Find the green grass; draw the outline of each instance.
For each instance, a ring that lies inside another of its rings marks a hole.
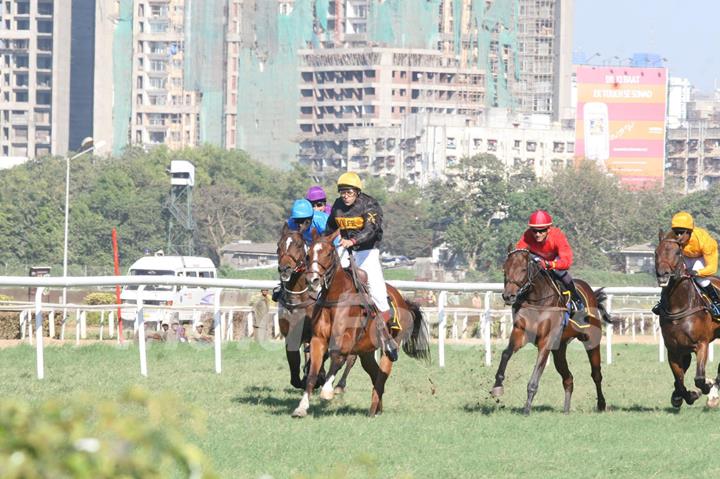
[[[563,393],[559,377],[550,364],[542,379],[532,415],[525,417],[520,413],[525,400],[527,383],[535,357],[535,348],[526,346],[509,362],[504,398],[498,404],[488,396],[501,348],[495,348],[492,367],[484,367],[482,347],[448,345],[445,369],[400,357],[387,384],[383,415],[372,420],[365,417],[370,397],[369,380],[358,364],[350,376],[348,393],[329,404],[321,404],[316,394],[311,401],[310,417],[300,420],[289,417],[301,395],[289,387],[282,344],[234,343],[223,348],[223,374],[214,374],[213,349],[187,346],[152,345],[148,355],[149,378],[140,377],[138,351],[107,345],[49,347],[45,349],[46,379],[36,380],[34,349],[24,346],[0,350],[3,367],[0,374],[4,397],[12,396],[34,403],[56,397],[70,401],[79,394],[88,394],[100,401],[115,401],[128,386],[138,383],[158,396],[175,395],[176,401],[207,412],[207,434],[192,437],[208,456],[223,478],[290,477],[459,477],[671,477],[678,476],[715,477],[720,473],[715,448],[719,412],[705,409],[704,400],[676,411],[668,405],[673,381],[668,366],[657,361],[657,346],[615,344],[613,365],[603,367],[605,393],[610,411],[595,413],[595,393],[586,356],[577,343],[571,346],[568,359],[576,379],[571,415],[562,415]],[[714,375],[715,364],[710,364],[708,375]]]

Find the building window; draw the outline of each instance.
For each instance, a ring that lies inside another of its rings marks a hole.
[[[567,145],[567,152],[570,153],[574,153],[574,142],[568,142]]]
[[[456,149],[456,139],[453,137],[449,137],[448,136],[446,145],[447,149]]]
[[[529,152],[535,152],[537,148],[537,143],[533,141],[528,141],[526,145],[526,150]]]
[[[521,140],[514,140],[513,147],[514,150],[519,150],[521,146]]]
[[[487,151],[497,151],[497,140],[493,139],[488,139],[487,142]]]

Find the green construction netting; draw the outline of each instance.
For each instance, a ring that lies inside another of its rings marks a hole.
[[[368,24],[367,28],[370,40],[389,47],[413,48],[436,48],[438,37],[438,13],[441,0],[415,0],[411,1],[401,0],[387,0],[380,2],[372,0],[368,14]]]
[[[200,142],[223,146],[223,99],[224,67],[225,60],[224,53],[225,12],[226,0],[187,0],[185,7],[185,45],[184,74],[185,90],[193,90],[202,93],[200,112]]]
[[[112,151],[113,155],[119,155],[128,144],[128,137],[130,124],[131,110],[132,81],[132,50],[133,0],[120,0],[119,7],[119,15],[113,36],[113,110],[112,114],[113,130],[113,138]]]

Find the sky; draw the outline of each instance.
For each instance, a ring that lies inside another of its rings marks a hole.
[[[618,60],[613,58],[627,59],[634,53],[656,53],[667,59],[665,64],[669,69],[669,76],[688,78],[697,89],[708,93],[712,92],[715,82],[720,88],[720,0],[575,0],[574,52],[583,52],[588,56],[601,53],[590,62],[594,65],[617,64]]]

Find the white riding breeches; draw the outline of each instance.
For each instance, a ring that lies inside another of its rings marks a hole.
[[[368,279],[368,291],[372,299],[380,312],[388,311],[390,308],[387,298],[387,290],[380,260],[380,254],[378,249],[370,249],[366,250],[356,251],[352,253],[358,267],[367,273]],[[340,257],[342,267],[346,268],[349,267],[349,261],[348,250],[344,248],[338,247],[337,251]]]
[[[703,257],[697,258],[688,258],[684,258],[685,264],[687,269],[694,271],[699,271],[705,267],[705,263]],[[702,287],[706,287],[710,284],[710,280],[707,278],[695,277],[694,279],[697,284]]]

